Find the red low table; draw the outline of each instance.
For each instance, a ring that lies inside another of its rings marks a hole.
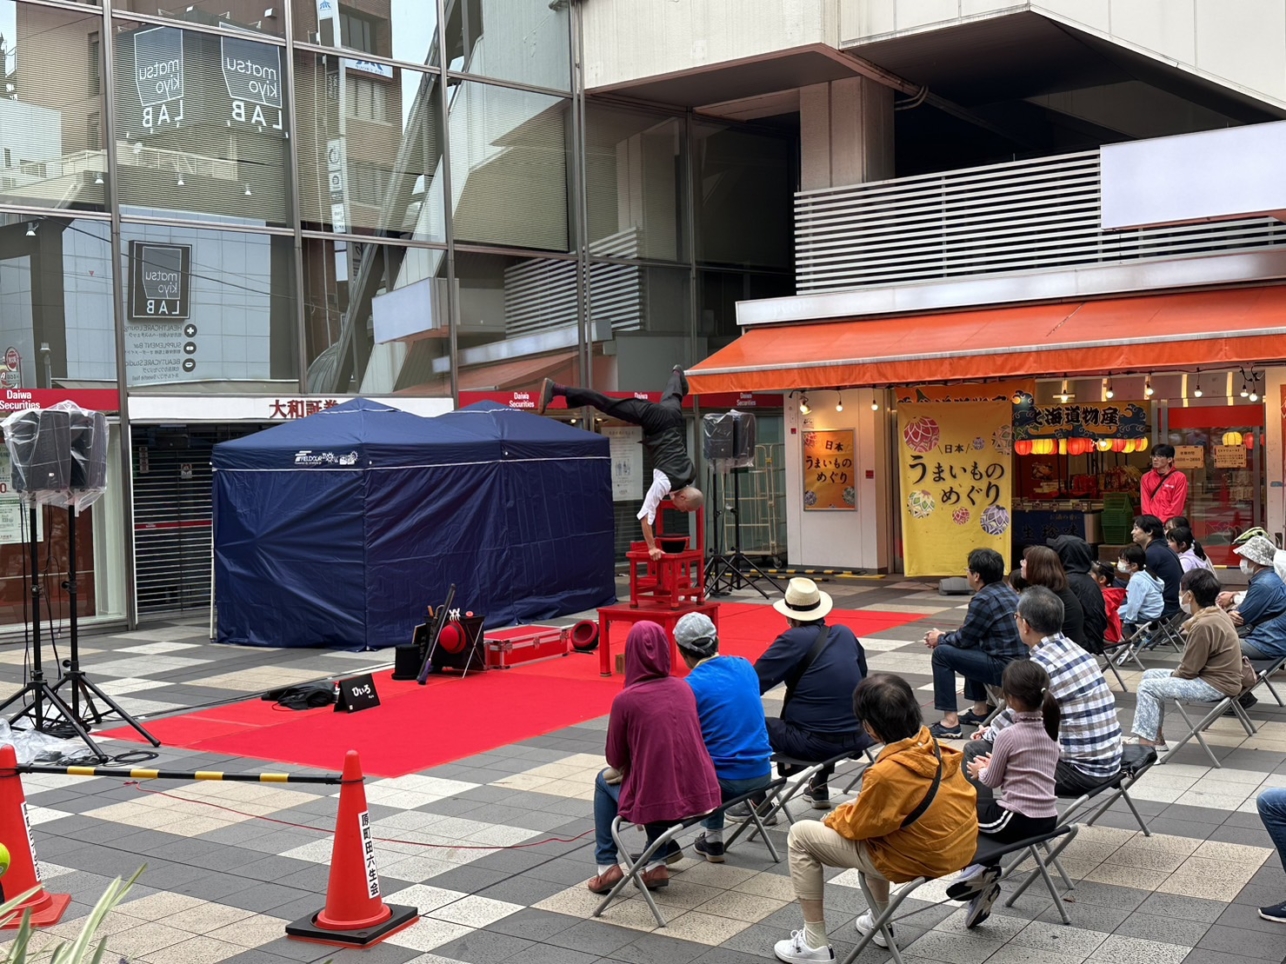
[[[600,671],[601,676],[613,676],[610,630],[612,622],[628,622],[632,625],[640,621],[649,620],[657,623],[664,629],[671,643],[672,671],[675,675],[684,675],[683,665],[673,640],[673,631],[680,618],[690,612],[699,612],[708,616],[717,628],[719,603],[710,602],[673,608],[666,604],[650,604],[641,601],[638,606],[622,605],[598,609],[600,630],[599,639]]]

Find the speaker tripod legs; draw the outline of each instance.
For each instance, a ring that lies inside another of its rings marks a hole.
[[[779,594],[784,591],[780,584],[740,551],[712,556],[707,563],[705,574],[707,595],[712,596],[726,595],[733,591],[747,587],[753,588],[768,600],[770,594],[757,584],[757,580],[767,580]]]
[[[73,729],[77,735],[100,761],[107,761],[109,757],[92,738],[85,726],[63,699],[43,678],[32,680],[19,691],[0,704],[0,716],[11,705],[30,693],[33,697],[32,702],[9,718],[11,726],[24,717],[30,717],[34,728],[43,731],[51,724],[64,723]],[[58,717],[53,719],[46,715],[45,702],[58,712]]]
[[[95,724],[102,722],[103,716],[98,710],[93,701],[95,696],[102,701],[107,707],[155,747],[160,747],[161,743],[78,668],[69,670],[57,682],[51,690],[54,694],[65,685],[70,684],[74,695],[78,698],[82,696]]]

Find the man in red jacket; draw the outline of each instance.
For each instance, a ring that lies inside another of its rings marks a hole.
[[[1163,520],[1183,515],[1188,493],[1188,481],[1184,473],[1174,468],[1176,450],[1171,445],[1164,444],[1155,446],[1151,459],[1152,469],[1142,477],[1140,485],[1141,494],[1142,514],[1155,516]]]

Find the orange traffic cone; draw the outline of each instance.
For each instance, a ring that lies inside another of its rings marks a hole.
[[[379,880],[358,752],[351,750],[345,755],[337,823],[333,846],[326,902],[323,910],[287,925],[286,932],[289,937],[340,946],[370,947],[418,920],[418,908],[385,904],[380,895]]]
[[[17,762],[14,748],[10,745],[0,746],[0,840],[9,850],[11,863],[3,879],[4,892],[14,897],[34,887],[39,887],[38,892],[24,902],[4,928],[14,929],[20,926],[23,913],[30,910],[32,926],[52,926],[60,920],[71,900],[71,894],[51,894],[43,888],[36,862],[34,847],[20,775],[16,771]]]

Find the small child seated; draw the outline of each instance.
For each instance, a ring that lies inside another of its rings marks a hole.
[[[1104,633],[1105,645],[1119,645],[1124,639],[1119,611],[1126,598],[1126,588],[1116,577],[1116,571],[1113,566],[1102,562],[1098,562],[1093,565],[1092,573],[1102,592],[1107,620],[1107,626]]]
[[[1049,691],[1050,679],[1044,667],[1031,660],[1016,660],[1007,666],[1002,677],[1002,690],[1008,707],[1014,712],[1014,723],[998,731],[990,754],[974,757],[967,765],[968,774],[978,793],[979,842],[988,839],[1004,843],[1016,842],[1054,830],[1058,816],[1055,789],[1057,767],[1060,757],[1058,734],[1061,715],[1057,701]],[[951,899],[969,899],[965,921],[969,929],[985,920],[1000,892],[1000,867],[975,864],[965,869],[946,891]],[[997,789],[1004,795],[1000,799],[994,795]]]
[[[1132,544],[1123,549],[1119,556],[1117,568],[1128,580],[1125,603],[1120,608],[1119,615],[1125,636],[1132,636],[1138,626],[1152,622],[1162,615],[1164,608],[1163,591],[1165,583],[1147,569],[1146,554],[1142,547]]]

